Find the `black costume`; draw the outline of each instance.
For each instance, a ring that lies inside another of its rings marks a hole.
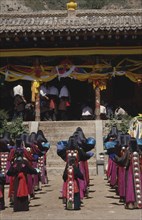
[[[14,178],[14,205],[13,209],[15,212],[18,211],[28,211],[29,209],[28,195],[27,178],[27,174],[37,174],[37,173],[36,169],[32,168],[29,164],[27,160],[23,159],[21,156],[21,152],[18,152],[17,157],[14,162],[9,169],[7,173],[8,176],[13,176]],[[19,151],[21,151],[20,149]]]

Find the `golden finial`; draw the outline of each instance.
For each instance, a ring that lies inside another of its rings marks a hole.
[[[68,2],[67,5],[67,9],[70,10],[76,10],[77,8],[77,2],[76,4],[75,0],[70,0],[69,4]]]

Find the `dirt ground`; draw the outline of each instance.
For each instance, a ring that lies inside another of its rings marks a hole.
[[[65,210],[62,201],[59,197],[61,196],[60,191],[62,187],[62,178],[60,174],[55,176],[51,175],[52,176],[48,176],[50,182],[46,186],[42,186],[42,190],[37,192],[35,199],[31,200],[30,205],[30,210],[27,212],[13,212],[13,209],[9,206],[8,193],[8,186],[5,187],[5,197],[6,209],[0,212],[0,220],[55,220],[98,220],[142,220],[142,210],[127,210],[124,208],[124,204],[119,203],[119,198],[116,194],[114,190],[110,189],[106,179],[105,181],[105,176],[90,176],[89,198],[85,198],[82,205],[81,210],[77,211],[73,211]]]

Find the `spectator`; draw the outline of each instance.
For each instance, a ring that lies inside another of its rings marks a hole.
[[[56,87],[52,85],[50,87],[49,85],[48,91],[48,95],[50,100],[49,107],[49,115],[52,121],[56,121],[57,119],[57,112],[58,98],[59,92],[57,88],[58,87]]]
[[[93,111],[91,107],[90,107],[88,103],[87,104],[83,106],[82,111],[82,119],[85,120],[89,120],[93,119]]]
[[[13,119],[16,119],[18,117],[22,117],[23,120],[24,118],[25,109],[26,101],[24,97],[23,92],[23,90],[22,83],[19,83],[18,85],[13,88],[14,98],[14,114]]]
[[[70,106],[69,97],[69,92],[67,87],[65,87],[67,86],[63,84],[60,91],[59,96],[59,104],[58,108],[59,112],[59,120],[67,120],[68,118],[68,110]]]
[[[49,120],[49,98],[47,94],[48,92],[46,85],[46,83],[43,83],[40,87],[40,114],[42,122],[44,120]]]
[[[106,115],[107,111],[106,113],[106,108],[103,101],[102,100],[100,107],[100,119],[105,120],[106,119]]]
[[[121,120],[125,115],[126,117],[127,113],[122,107],[118,106],[115,111],[115,117],[116,119],[120,119]]]
[[[113,109],[111,105],[107,104],[106,109],[106,113],[107,119],[113,119],[114,113],[113,114]]]

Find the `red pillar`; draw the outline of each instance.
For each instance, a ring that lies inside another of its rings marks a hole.
[[[35,121],[40,121],[40,100],[39,87],[38,89],[38,93],[36,94],[35,101]]]

